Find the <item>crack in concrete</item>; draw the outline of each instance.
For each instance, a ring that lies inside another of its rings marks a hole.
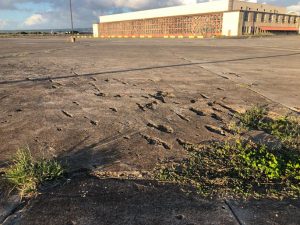
[[[239,218],[237,214],[235,212],[233,208],[227,200],[225,198],[224,202],[228,207],[231,213],[239,225],[245,225]]]

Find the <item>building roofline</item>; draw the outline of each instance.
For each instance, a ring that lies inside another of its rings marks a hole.
[[[132,12],[117,14],[102,16],[99,17],[101,23],[138,20],[148,19],[155,18],[169,17],[189,15],[197,15],[202,14],[222,12],[243,11],[255,12],[270,13],[275,13],[271,11],[277,11],[276,14],[286,15],[283,9],[286,9],[283,7],[267,4],[255,3],[238,0],[216,0],[218,1],[205,2],[194,4],[177,6],[162,8],[147,10]],[[269,7],[269,11],[262,11],[264,6]],[[262,9],[258,11],[250,9],[258,8]],[[245,7],[251,10],[239,9]]]
[[[229,9],[229,0],[218,0],[218,1],[198,3],[196,4],[185,5],[162,8],[147,10],[133,12],[117,14],[103,16],[99,16],[100,22],[113,22],[129,20],[150,19],[150,18],[167,17],[176,16],[189,15],[205,13],[219,12],[228,11]]]

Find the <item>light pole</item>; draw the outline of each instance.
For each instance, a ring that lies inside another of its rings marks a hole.
[[[75,37],[73,36],[74,34],[73,17],[72,6],[72,0],[69,0],[70,6],[70,10],[71,24],[71,42],[75,43],[73,42],[75,42]]]
[[[72,0],[69,1],[70,5],[70,10],[71,24],[71,31],[72,37],[74,32],[73,19],[72,4]]]

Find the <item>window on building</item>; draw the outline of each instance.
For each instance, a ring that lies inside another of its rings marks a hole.
[[[265,13],[261,14],[261,22],[264,22],[265,20],[265,14],[263,14]]]
[[[248,12],[244,12],[244,21],[248,21],[249,19],[249,13]]]
[[[242,28],[242,32],[243,34],[246,33],[246,26],[243,26]]]
[[[259,14],[255,13],[253,15],[253,21],[256,22],[257,22],[257,19],[258,15]]]

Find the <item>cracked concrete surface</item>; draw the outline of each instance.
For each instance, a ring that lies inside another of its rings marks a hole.
[[[214,139],[222,140],[231,135],[222,130],[222,126],[230,121],[233,112],[245,110],[255,104],[267,104],[272,111],[282,115],[292,110],[297,113],[300,106],[300,64],[300,40],[298,36],[247,39],[195,40],[125,40],[121,39],[101,40],[80,40],[74,44],[68,43],[63,39],[0,39],[0,167],[5,167],[7,162],[20,146],[29,146],[35,157],[56,157],[66,165],[71,173],[85,169],[95,172],[115,174],[121,174],[125,171],[132,174],[142,174],[142,171],[150,171],[160,162],[181,160],[188,155],[176,140],[181,139],[194,143]],[[297,224],[299,205],[291,203],[294,210],[282,208],[278,216],[271,217],[272,212],[284,202],[271,202],[269,206],[262,201],[261,211],[257,211],[257,203],[222,202],[199,199],[195,196],[191,199],[180,192],[179,187],[164,185],[145,180],[113,180],[87,176],[75,176],[62,185],[46,191],[9,217],[5,224],[54,224],[238,224],[281,224],[285,220],[289,224]],[[172,128],[172,132],[163,132],[159,125]],[[271,213],[269,219],[264,217],[264,210]],[[149,121],[157,126],[149,126]],[[82,193],[86,193],[84,199]],[[291,213],[297,216],[291,217]]]

